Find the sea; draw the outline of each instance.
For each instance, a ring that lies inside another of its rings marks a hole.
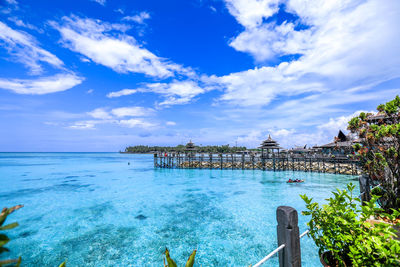
[[[344,189],[351,181],[356,187],[355,192],[359,193],[357,177],[353,176],[322,173],[284,171],[197,169],[156,169],[153,165],[153,156],[144,154],[94,153],[0,153],[0,207],[10,207],[21,203],[24,207],[9,216],[6,223],[19,222],[19,227],[3,232],[12,240],[5,246],[11,251],[0,254],[0,259],[22,257],[22,266],[57,266],[65,260],[68,266],[163,266],[165,248],[169,249],[171,257],[182,267],[192,251],[197,250],[195,266],[248,266],[256,263],[277,247],[276,208],[282,205],[290,206],[298,210],[300,234],[307,229],[308,217],[301,215],[301,211],[305,210],[305,204],[300,195],[305,194],[322,204],[331,196],[331,192],[337,188]],[[312,239],[306,235],[301,240],[301,254],[303,266],[321,266],[317,249]],[[276,254],[264,266],[279,266]],[[291,184],[285,183],[289,179],[304,179],[305,183]]]

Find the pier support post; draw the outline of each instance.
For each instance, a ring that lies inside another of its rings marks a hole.
[[[300,242],[298,222],[298,215],[297,211],[293,208],[288,206],[279,206],[276,213],[277,217],[278,227],[277,225],[278,246],[285,244],[284,250],[279,251],[279,267],[301,267],[301,255]]]

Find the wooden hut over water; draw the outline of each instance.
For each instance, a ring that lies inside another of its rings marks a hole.
[[[337,137],[335,137],[333,142],[320,146],[318,147],[322,149],[322,153],[335,155],[340,156],[344,156],[353,153],[354,151],[353,145],[356,143],[356,140],[351,137],[350,135],[345,135],[340,129]]]
[[[277,142],[278,141],[273,140],[269,134],[268,139],[267,139],[262,142],[260,147],[262,152],[261,151],[262,157],[266,156],[269,157],[269,155],[274,153],[276,150],[279,154],[280,149],[282,149]]]
[[[185,153],[189,155],[193,155],[196,151],[196,147],[194,143],[193,143],[191,139],[186,145],[185,148]]]

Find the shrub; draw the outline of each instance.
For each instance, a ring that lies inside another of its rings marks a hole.
[[[354,148],[362,164],[363,169],[375,184],[380,184],[380,190],[378,189],[373,193],[380,196],[378,203],[386,212],[391,212],[392,209],[400,210],[400,97],[396,95],[396,98],[388,102],[377,107],[378,114],[362,113],[358,116],[351,119],[348,125],[348,129],[353,133],[359,134],[360,142]]]
[[[307,211],[302,212],[303,215],[310,215],[311,219],[307,224],[310,228],[309,234],[313,239],[319,250],[320,255],[324,252],[328,251],[330,252],[334,262],[330,262],[330,265],[343,266],[400,266],[400,241],[394,239],[396,233],[391,224],[382,222],[373,225],[369,222],[369,218],[374,215],[378,214],[386,216],[390,221],[394,222],[396,217],[400,215],[399,210],[393,210],[391,215],[387,214],[382,214],[382,209],[377,207],[376,200],[380,197],[373,195],[370,201],[361,206],[360,200],[353,196],[354,185],[348,184],[346,190],[339,190],[332,192],[334,196],[328,199],[328,204],[321,206],[305,195],[300,195],[306,204]]]

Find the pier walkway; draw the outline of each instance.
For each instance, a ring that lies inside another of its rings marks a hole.
[[[183,154],[177,153],[154,153],[154,168],[185,168],[208,169],[244,169],[282,171],[289,171],[287,170],[297,171],[330,173],[352,175],[360,175],[361,171],[358,160],[351,159],[344,157],[329,157],[323,154],[317,155],[292,155],[272,154],[261,156],[261,154],[219,154],[187,153]]]

